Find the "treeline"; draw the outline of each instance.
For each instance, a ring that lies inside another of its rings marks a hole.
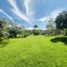
[[[0,18],[0,41],[4,40],[5,39],[13,38],[24,37],[25,38],[30,35],[39,35],[40,31],[38,28],[38,26],[36,25],[32,26],[35,28],[32,30],[27,30],[23,25],[19,26],[14,22],[9,20],[3,19],[5,18]]]
[[[60,13],[59,14],[56,18],[55,20],[51,18],[49,19],[47,25],[46,26],[46,30],[40,30],[38,25],[34,25],[33,28],[33,30],[27,30],[23,25],[19,26],[14,22],[9,20],[3,19],[5,18],[0,18],[0,40],[12,38],[22,37],[26,37],[25,38],[30,35],[48,35],[52,36],[61,35],[65,35],[66,37],[67,33],[67,11],[64,11]]]
[[[32,35],[39,35],[41,31],[38,29],[38,25],[34,25],[33,27],[35,28],[32,30],[27,30],[23,25],[19,26],[14,22],[9,20],[3,19],[5,18],[0,18],[0,41],[4,39],[15,38],[16,38],[20,37],[18,38],[22,37],[26,38],[27,36]]]

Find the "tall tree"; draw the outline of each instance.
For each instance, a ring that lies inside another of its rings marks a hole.
[[[64,11],[62,12],[57,16],[55,21],[56,25],[56,28],[61,30],[66,29],[67,29],[67,11]]]
[[[60,13],[56,18],[55,22],[56,24],[56,28],[62,31],[63,29],[64,35],[67,35],[67,11],[64,11]]]
[[[46,26],[48,30],[52,30],[56,28],[55,25],[54,21],[51,17],[48,21],[47,25]]]
[[[56,27],[56,26],[54,22],[54,19],[50,17],[46,26],[47,30],[45,33],[47,33],[49,35],[55,35],[56,31],[55,33]]]

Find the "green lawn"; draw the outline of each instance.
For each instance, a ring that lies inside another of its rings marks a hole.
[[[13,39],[15,38],[8,40],[10,41],[6,42],[8,41],[0,42],[0,67],[67,67],[67,45],[63,43],[65,42],[61,41],[63,42],[60,41],[55,43],[51,41],[52,38],[56,38],[54,37],[40,36],[30,36],[26,38],[19,38]]]

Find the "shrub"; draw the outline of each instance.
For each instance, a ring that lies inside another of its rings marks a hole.
[[[39,35],[39,30],[38,29],[34,29],[33,32],[34,35]]]
[[[29,31],[25,30],[23,33],[23,37],[26,38],[28,35],[29,37]]]
[[[30,35],[28,33],[24,33],[23,37],[24,35],[24,39],[25,38]]]
[[[8,37],[13,37],[11,38],[16,37],[17,37],[17,32],[13,29],[14,30],[9,30],[9,31],[10,36]]]

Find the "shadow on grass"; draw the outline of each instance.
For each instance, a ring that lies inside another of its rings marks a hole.
[[[0,48],[5,47],[8,43],[10,41],[6,40],[3,40],[5,41],[0,41]]]
[[[67,37],[57,37],[52,39],[51,38],[51,42],[57,43],[58,42],[64,42],[62,43],[67,44]]]

